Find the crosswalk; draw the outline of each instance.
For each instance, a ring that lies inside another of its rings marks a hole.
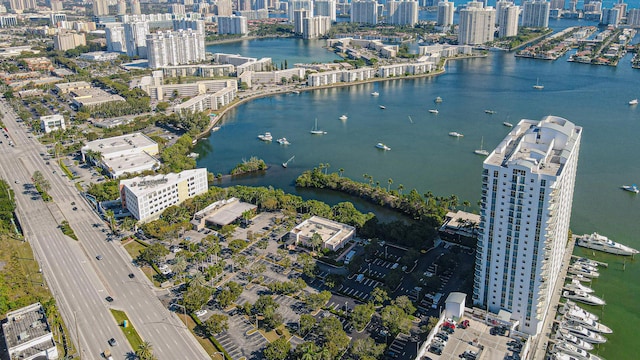
[[[226,331],[216,336],[216,339],[229,354],[233,360],[239,359],[243,357],[250,359],[253,353],[264,348],[267,344],[267,340],[257,331],[248,336],[247,333],[249,330],[254,329],[254,326],[247,321],[243,316],[238,315],[229,317],[228,321],[229,325],[229,329],[233,329],[233,332]]]

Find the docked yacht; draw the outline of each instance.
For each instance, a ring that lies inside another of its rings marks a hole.
[[[605,301],[591,294],[581,291],[563,291],[562,297],[569,299],[591,305],[597,306],[606,304]]]
[[[258,139],[262,140],[263,141],[268,142],[272,141],[273,138],[270,132],[265,132],[267,133],[258,135]]]
[[[593,344],[587,342],[577,337],[569,332],[568,330],[559,328],[555,335],[555,339],[572,345],[587,351],[590,351],[594,349]]]
[[[619,255],[634,255],[639,253],[639,251],[627,246],[613,241],[604,236],[595,232],[592,234],[579,236],[576,241],[576,245],[587,248],[591,249]]]
[[[509,122],[505,122],[507,121],[503,122],[503,125],[507,127],[513,127],[513,124]]]
[[[277,139],[277,142],[282,145],[290,145],[290,142],[284,137],[282,138]]]
[[[599,266],[598,262],[592,260],[585,257],[581,257],[581,258],[576,259],[574,263],[581,264],[583,264],[596,268]]]
[[[595,291],[589,287],[584,285],[577,279],[571,279],[571,282],[570,282],[564,286],[566,290],[575,291],[581,291],[587,293],[592,293]]]
[[[600,333],[607,334],[613,333],[612,329],[607,326],[600,323],[596,321],[582,318],[571,313],[566,313],[564,317],[568,324],[573,324],[580,325],[592,331]]]
[[[599,320],[598,316],[589,312],[578,306],[575,302],[568,300],[561,306],[558,310],[560,314],[565,314],[572,313],[573,315],[586,320],[595,321]]]
[[[563,353],[570,356],[572,358],[578,360],[601,360],[601,358],[597,356],[593,355],[582,349],[576,347],[570,344],[559,342],[554,345],[553,350],[557,353]]]
[[[592,269],[583,267],[584,266],[576,265],[575,264],[570,266],[569,267],[567,271],[572,274],[579,275],[583,276],[587,278],[598,278],[600,274],[596,271]]]
[[[606,342],[608,340],[603,336],[591,331],[579,325],[575,325],[569,324],[563,321],[560,325],[561,327],[577,337],[587,342],[594,344],[598,344]]]

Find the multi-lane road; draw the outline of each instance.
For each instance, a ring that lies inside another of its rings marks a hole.
[[[40,154],[46,152],[46,148],[29,135],[24,126],[16,121],[17,116],[5,101],[0,100],[0,110],[4,115],[3,121],[11,139],[0,136],[0,174],[14,189],[17,215],[26,237],[30,243],[69,330],[84,359],[100,359],[103,351],[109,347],[115,359],[124,359],[132,350],[110,312],[109,308],[124,310],[143,339],[150,342],[158,359],[209,359],[208,355],[175,314],[163,307],[156,295],[156,290],[148,279],[133,265],[129,256],[119,242],[108,241],[104,223],[100,218],[81,197],[73,184],[52,160],[48,166]],[[46,203],[34,194],[31,177],[35,171],[40,171],[51,184],[50,194],[54,201]],[[63,235],[58,226],[64,220],[68,221],[80,241],[75,241]],[[117,340],[118,346],[110,347],[107,342],[112,337]],[[112,296],[113,302],[106,302],[106,296]],[[9,145],[10,139],[14,146]]]

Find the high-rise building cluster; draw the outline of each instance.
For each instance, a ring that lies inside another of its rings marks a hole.
[[[350,21],[355,23],[370,24],[378,24],[378,4],[376,0],[354,0],[351,4],[351,10]]]
[[[582,132],[582,128],[563,118],[555,116],[547,116],[540,120],[521,120],[483,163],[481,203],[481,219],[476,258],[473,303],[492,312],[505,311],[510,313],[510,318],[519,322],[521,331],[533,335],[540,333],[547,316],[556,312],[549,310],[552,295],[566,255],[572,206],[572,201]]]
[[[84,33],[69,32],[61,32],[54,36],[54,50],[64,51],[76,48],[77,47],[86,45],[86,39]]]
[[[16,12],[21,12],[25,10],[36,9],[37,5],[35,0],[9,0],[9,4],[10,8]]]

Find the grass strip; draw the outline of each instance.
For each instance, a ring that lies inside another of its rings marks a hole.
[[[123,332],[129,343],[134,351],[143,343],[143,341],[128,318],[125,312],[120,310],[110,309],[110,310],[116,321],[121,328]],[[124,323],[125,319],[127,323],[127,327],[124,327]]]

